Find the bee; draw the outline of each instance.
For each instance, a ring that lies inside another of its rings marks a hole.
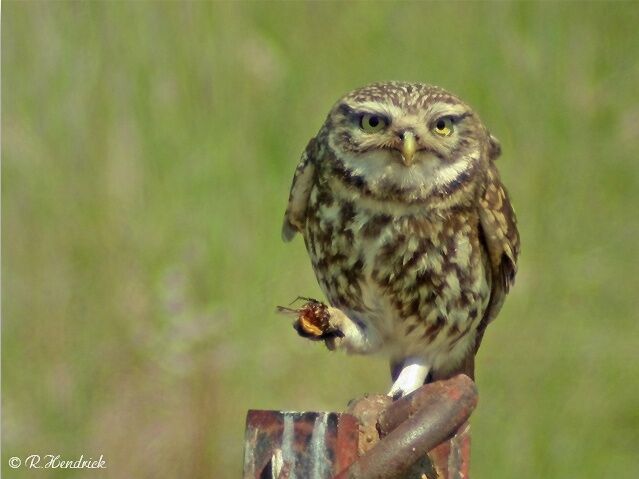
[[[330,326],[328,307],[323,303],[312,298],[299,296],[289,304],[289,306],[296,302],[301,300],[306,301],[300,308],[295,308],[280,306],[277,307],[277,312],[289,315],[294,315],[297,317],[293,324],[293,326],[300,336],[312,340],[325,340],[343,336],[342,332]]]

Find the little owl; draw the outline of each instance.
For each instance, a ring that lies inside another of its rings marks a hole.
[[[515,278],[520,242],[513,210],[494,163],[500,152],[500,145],[469,106],[442,88],[418,83],[388,82],[372,84],[348,93],[335,104],[316,137],[309,141],[295,172],[283,226],[283,237],[287,242],[299,231],[303,236],[318,281],[329,302],[325,329],[314,337],[325,340],[329,348],[360,354],[382,353],[389,356],[394,383],[388,395],[397,397],[410,393],[429,380],[445,378],[460,372],[474,376],[474,358],[485,330],[498,313]]]

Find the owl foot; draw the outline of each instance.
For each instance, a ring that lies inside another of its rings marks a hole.
[[[326,339],[325,343],[329,350],[342,350],[351,354],[369,354],[377,352],[381,348],[382,342],[380,337],[375,329],[363,321],[352,317],[340,309],[332,307],[328,307],[329,323],[331,329],[340,333]]]
[[[300,308],[296,309],[279,306],[277,311],[298,316],[293,326],[300,336],[313,340],[324,340],[328,350],[344,350],[350,353],[367,354],[378,350],[381,343],[377,335],[364,326],[361,322],[352,320],[340,309],[328,306],[316,300],[309,298],[299,297],[307,302]]]
[[[393,400],[406,396],[423,385],[429,373],[430,367],[422,358],[408,358],[404,363],[402,370],[392,386],[391,389],[387,395],[393,398]]]

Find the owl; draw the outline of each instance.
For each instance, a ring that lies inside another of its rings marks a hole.
[[[388,395],[397,398],[412,392],[427,381],[446,378],[463,371],[474,378],[474,358],[488,324],[496,317],[515,278],[520,247],[515,214],[494,162],[500,154],[500,145],[473,110],[458,97],[439,87],[420,83],[387,82],[368,85],[344,95],[331,110],[318,134],[310,140],[295,171],[281,234],[286,242],[301,232],[320,287],[328,299],[326,335],[322,336],[329,348],[356,354],[384,354],[389,358],[393,383]]]

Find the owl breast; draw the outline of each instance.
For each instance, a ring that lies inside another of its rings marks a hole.
[[[426,208],[360,200],[352,194],[332,189],[327,182],[318,182],[311,191],[304,234],[306,244],[318,282],[332,305],[343,310],[366,331],[382,338],[385,353],[395,359],[418,355],[428,358],[433,368],[454,368],[474,343],[477,328],[488,303],[490,292],[487,256],[479,239],[478,216],[472,208],[452,211],[448,214],[429,214]]]

